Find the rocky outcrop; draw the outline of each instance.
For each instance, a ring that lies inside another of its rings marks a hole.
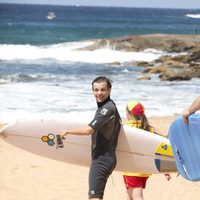
[[[161,58],[159,60],[155,61],[153,66],[152,67],[148,67],[142,72],[147,73],[157,73],[161,74],[159,76],[161,80],[175,81],[176,80],[189,80],[195,77],[196,78],[200,78],[200,61],[199,63],[200,55],[200,51],[195,51],[184,55],[172,57],[169,56]]]
[[[160,80],[167,80],[171,81],[178,80],[189,80],[194,77],[200,78],[200,35],[179,35],[157,34],[150,35],[142,35],[122,37],[113,39],[100,39],[94,40],[94,44],[80,49],[78,50],[89,50],[91,51],[102,48],[108,48],[116,50],[125,51],[132,51],[136,52],[138,51],[142,51],[149,48],[163,51],[167,53],[177,53],[177,56],[164,56],[158,59],[153,62],[139,62],[129,63],[135,66],[141,67],[145,67],[144,73],[159,73]]]
[[[126,51],[142,51],[148,48],[151,48],[168,52],[188,52],[192,51],[196,49],[196,47],[200,45],[200,35],[176,35],[158,34],[155,34],[151,35],[145,35],[129,36],[112,39],[100,39],[94,40],[94,44],[90,46],[81,48],[81,49],[86,50],[94,50],[102,48],[110,48],[115,50]]]

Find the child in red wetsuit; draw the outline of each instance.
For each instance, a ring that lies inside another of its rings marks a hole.
[[[127,105],[126,109],[126,113],[127,121],[124,123],[130,126],[138,128],[143,129],[150,132],[155,133],[155,129],[151,126],[150,126],[146,117],[144,113],[144,106],[139,102],[135,100],[131,100]],[[143,190],[146,186],[146,182],[150,174],[138,173],[134,173],[124,172],[123,177],[124,181],[127,191],[127,200],[143,200]],[[170,176],[171,175],[166,173],[165,175],[168,181],[172,177]]]

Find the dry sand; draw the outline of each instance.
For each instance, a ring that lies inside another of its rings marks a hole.
[[[3,200],[70,200],[74,199],[81,200],[87,200],[88,180],[88,168],[60,162],[41,157],[19,149],[7,143],[0,139],[0,199]],[[174,173],[171,180],[168,183],[163,174],[155,174],[150,177],[147,183],[147,187],[144,191],[145,200],[185,200],[191,199],[196,200],[200,199],[200,184],[191,182],[188,181]],[[126,196],[125,189],[121,173],[114,171],[112,177],[110,177],[106,187],[104,199],[107,200],[125,200]],[[151,124],[161,133],[166,134],[173,117],[163,117],[150,118]]]

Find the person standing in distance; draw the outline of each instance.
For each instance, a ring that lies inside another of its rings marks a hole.
[[[193,114],[194,113],[199,110],[200,110],[200,96],[198,97],[193,101],[192,105],[191,105],[187,108],[184,110],[183,111],[182,115],[183,113],[183,119],[185,124],[188,125],[188,119],[189,115]]]
[[[127,118],[124,124],[128,125],[129,126],[145,130],[149,132],[149,133],[153,133],[157,134],[154,127],[152,127],[149,123],[147,118],[145,114],[145,110],[144,106],[138,101],[136,100],[132,100],[127,104],[126,109],[126,116]],[[126,189],[127,196],[127,200],[144,200],[143,191],[145,189],[147,180],[151,174],[145,173],[137,173],[123,172],[123,177]],[[171,176],[169,173],[165,173],[165,176],[167,180],[171,180]]]
[[[102,200],[103,198],[105,188],[108,178],[114,169],[116,165],[117,161],[116,156],[116,150],[121,124],[121,119],[116,106],[110,96],[112,86],[110,80],[106,77],[100,76],[93,80],[92,85],[92,91],[97,103],[97,109],[95,115],[93,119],[87,126],[78,128],[70,129],[66,129],[60,132],[60,136],[63,140],[63,137],[69,134],[78,135],[91,135],[92,144],[91,147],[91,157],[92,161],[90,166],[89,175],[89,190],[88,195],[90,200]]]

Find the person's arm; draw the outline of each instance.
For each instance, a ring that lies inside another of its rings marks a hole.
[[[76,135],[89,135],[93,134],[94,130],[94,129],[89,126],[84,126],[84,127],[69,129],[65,129],[61,131],[60,135],[61,139],[65,138],[63,137],[69,134]]]
[[[183,115],[183,119],[185,124],[188,125],[188,118],[190,114],[194,113],[198,110],[200,110],[200,96],[196,98],[192,104],[192,105],[185,109],[182,114]]]

